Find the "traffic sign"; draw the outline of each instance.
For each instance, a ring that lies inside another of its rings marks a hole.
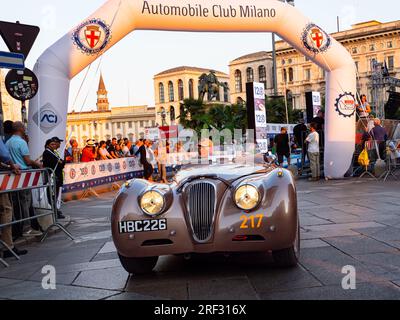
[[[24,65],[25,58],[23,54],[18,53],[14,53],[4,52],[0,51],[0,68],[24,70],[25,68],[25,63]]]
[[[7,75],[5,81],[5,85],[8,92],[14,99],[21,101],[26,101],[32,99],[37,94],[39,87],[38,80],[36,76],[32,71],[27,68],[23,70],[11,70]]]
[[[9,50],[16,53],[22,53],[26,59],[40,31],[39,27],[35,26],[20,24],[19,22],[15,23],[0,21],[0,34],[5,42]]]

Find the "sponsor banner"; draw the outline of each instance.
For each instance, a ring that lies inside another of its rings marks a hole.
[[[313,111],[313,114],[314,118],[318,116],[318,114],[321,110],[322,108],[321,93],[319,92],[312,92]]]
[[[265,86],[263,83],[259,83],[253,82],[254,109],[255,127],[254,126],[255,132],[255,136],[259,151],[262,153],[268,153],[268,141],[267,120],[265,102]]]
[[[98,179],[112,177],[121,175],[121,177],[126,174],[143,170],[143,169],[138,162],[138,159],[134,158],[123,158],[125,159],[120,159],[101,161],[90,162],[86,163],[70,164],[66,165],[64,172],[64,184],[66,185],[89,181],[94,179]]]

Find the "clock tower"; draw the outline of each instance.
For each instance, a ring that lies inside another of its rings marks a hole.
[[[107,93],[108,95],[108,93],[105,86],[102,74],[100,74],[100,78],[99,85],[97,93],[97,110],[100,111],[108,111],[109,109],[109,103]]]

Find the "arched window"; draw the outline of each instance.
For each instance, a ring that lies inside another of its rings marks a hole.
[[[267,87],[267,80],[266,67],[264,65],[260,65],[258,70],[259,74],[259,82],[264,84],[266,89]]]
[[[195,80],[191,79],[189,81],[189,97],[190,99],[194,99],[194,81]]]
[[[163,83],[159,83],[159,99],[160,103],[165,103],[165,92],[164,85]]]
[[[171,80],[168,85],[169,99],[170,102],[173,102],[175,100],[174,93],[174,86]]]
[[[179,101],[183,101],[184,99],[184,85],[182,80],[179,80],[178,83],[178,89]]]
[[[242,74],[240,70],[236,70],[235,73],[235,91],[238,93],[242,92]]]
[[[247,82],[254,82],[254,72],[253,68],[249,67],[249,69],[248,67],[246,71],[247,77]]]
[[[225,84],[224,91],[224,102],[229,102],[229,91],[228,84],[227,82],[223,83]]]
[[[289,82],[293,82],[294,80],[294,73],[293,68],[289,68]]]
[[[287,79],[288,81],[287,76],[287,70],[285,69],[283,69],[283,79],[284,83],[287,83]]]
[[[185,94],[183,86],[183,82],[184,81],[180,80],[178,82],[178,91],[179,101],[183,101],[181,100],[185,99]]]

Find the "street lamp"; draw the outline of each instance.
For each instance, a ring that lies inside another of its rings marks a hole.
[[[275,33],[272,33],[272,45],[273,71],[273,80],[274,92],[274,96],[277,96],[278,94],[277,74],[277,69],[276,52],[275,37]],[[290,5],[295,6],[295,4],[294,0],[278,0],[285,3],[287,3]]]

